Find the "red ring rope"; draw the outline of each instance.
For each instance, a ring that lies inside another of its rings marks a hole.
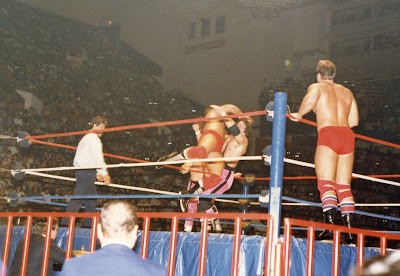
[[[78,148],[77,147],[61,144],[54,143],[37,140],[30,140],[31,142],[39,144],[47,145],[64,148],[76,150]],[[133,158],[116,155],[105,153],[102,154],[105,156],[110,157],[118,159],[136,162],[141,163],[146,163],[150,161],[147,161]],[[184,170],[183,168],[171,165],[162,165],[173,169]],[[203,173],[207,173],[209,172],[198,171],[189,169],[191,170],[188,170],[192,172]]]
[[[208,121],[221,120],[228,118],[250,117],[253,116],[266,114],[266,110],[262,111],[258,111],[232,115],[216,117],[208,118],[202,118],[190,119],[171,121],[151,123],[135,125],[123,126],[119,127],[107,128],[102,130],[98,130],[92,131],[93,130],[72,132],[53,134],[30,136],[25,137],[22,139],[41,139],[46,138],[68,136],[86,134],[88,133],[109,132],[119,131],[132,129],[145,128],[165,126],[172,125],[184,124],[200,122]]]

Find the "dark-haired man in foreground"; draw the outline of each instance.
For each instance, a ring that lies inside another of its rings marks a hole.
[[[43,256],[44,250],[44,246],[46,235],[47,223],[46,219],[39,220],[35,221],[33,227],[33,234],[30,239],[29,249],[28,254],[28,260],[26,268],[26,276],[32,276],[41,275]],[[55,261],[60,264],[64,263],[65,255],[65,251],[58,247],[55,240],[57,234],[58,226],[58,219],[53,217],[52,228],[50,233],[51,237],[49,256],[49,260],[47,270],[47,275],[52,276],[54,275],[53,265]],[[8,275],[12,276],[15,275],[20,275],[21,265],[24,246],[25,239],[21,239],[18,243],[10,269]]]

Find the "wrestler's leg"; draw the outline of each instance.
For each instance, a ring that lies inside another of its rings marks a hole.
[[[354,161],[354,152],[347,154],[338,156],[338,161],[336,177],[336,182],[341,183],[350,183],[352,178],[353,165]]]
[[[222,179],[221,176],[223,171],[224,165],[224,161],[220,161],[216,162],[208,162],[207,165],[208,170],[211,174],[206,174],[201,180],[204,189],[207,190],[213,187],[219,183]],[[220,158],[222,157],[222,153],[215,152],[211,152],[213,153],[208,154],[207,158]]]
[[[315,157],[315,166],[316,174],[318,179],[324,179],[334,181],[336,180],[336,173],[338,161],[338,154],[336,154],[333,150],[326,146],[320,145],[318,145],[316,150]]]
[[[222,121],[216,120],[211,121],[207,121],[203,129],[206,130],[210,128],[207,128],[212,126],[213,130],[217,132],[222,132],[220,134],[206,133],[203,134],[198,142],[197,147],[193,147],[186,149],[184,153],[189,159],[196,158],[206,158],[199,155],[203,155],[205,150],[208,154],[213,152],[215,148],[218,144],[218,137],[215,135],[221,135],[224,131],[225,125]],[[218,117],[221,115],[213,109],[209,109],[206,114],[205,118],[213,118]]]
[[[189,159],[202,159],[207,157],[208,153],[214,150],[218,142],[217,137],[213,134],[204,134],[196,146],[193,146],[185,149],[180,153],[175,152],[170,154],[166,156],[161,157],[157,162],[173,161],[177,161]],[[190,163],[186,163],[185,166],[186,171],[190,170],[191,165]],[[163,166],[158,166],[155,168],[159,169],[163,168]]]
[[[208,214],[218,214],[218,210],[217,208],[212,201],[213,200],[207,199],[200,199],[199,202],[198,207],[198,211],[200,212],[204,212]],[[212,228],[215,232],[219,233],[222,232],[222,227],[218,219],[214,218],[211,218],[208,223],[208,230],[210,231]]]
[[[190,170],[190,180],[189,182],[190,184],[187,189],[187,192],[183,192],[184,194],[188,193],[201,193],[202,189],[202,183],[201,179],[205,177],[205,172],[208,172],[207,164],[205,163],[197,162],[192,164],[194,165],[193,167],[191,172]],[[193,191],[198,190],[197,192]],[[201,189],[199,189],[200,187],[201,185]]]
[[[336,178],[336,173],[338,160],[338,156],[333,150],[326,146],[321,145],[317,147],[315,155],[315,167],[317,178],[319,182],[324,181],[330,181],[335,182]],[[321,200],[326,199],[333,198],[337,198],[334,186],[329,189],[320,189],[320,186],[319,189],[324,191],[324,194],[320,194]],[[319,186],[323,184],[319,183]],[[327,209],[323,211],[327,211]]]
[[[192,169],[197,171],[199,172],[190,171],[190,179],[188,183],[188,186],[186,191],[182,191],[179,193],[184,194],[192,194],[196,193],[197,194],[201,193],[203,189],[201,188],[200,187],[199,180],[203,178],[204,177],[204,173],[203,172],[207,171],[207,167],[205,163],[204,164],[200,162],[195,162]],[[189,198],[181,198],[180,201],[179,199],[182,212],[186,212],[186,211],[190,210],[189,205]],[[186,162],[184,165],[187,164]]]
[[[320,145],[316,148],[315,159],[315,168],[318,181],[318,188],[320,192],[320,197],[322,202],[323,208],[323,217],[324,223],[331,224],[333,225],[335,222],[335,218],[337,202],[337,196],[335,190],[335,180],[337,165],[338,156],[333,150],[326,146]],[[330,230],[325,230],[317,236],[315,240],[333,240],[333,232]]]
[[[355,204],[353,195],[351,191],[351,179],[353,167],[354,159],[354,152],[347,154],[343,155],[339,155],[337,170],[336,181],[337,182],[336,189],[341,207],[341,212],[344,225],[350,228],[352,227],[353,215],[355,211]],[[351,233],[345,233],[345,241],[349,244],[356,244],[356,236]]]
[[[197,209],[198,201],[197,199],[192,199],[188,204],[188,213],[193,214],[197,213]],[[188,218],[185,220],[184,227],[184,231],[187,232],[191,232],[193,227],[193,225],[194,223],[192,218]]]
[[[186,162],[180,167],[182,168],[181,173],[184,174],[188,174],[186,173],[190,172],[190,179],[194,181],[197,181],[203,177],[205,172],[207,171],[207,167],[205,163],[199,162]]]
[[[210,134],[204,134],[198,142],[197,146],[190,147],[184,150],[183,153],[183,157],[184,155],[187,159],[191,159],[200,158],[198,159],[206,158],[207,155],[214,150],[217,145],[218,141],[216,136],[214,134],[208,133]]]
[[[339,200],[341,204],[341,210],[343,215],[347,213],[354,213],[355,208],[353,195],[351,192],[351,186],[350,186],[353,168],[354,158],[354,152],[347,154],[343,155],[339,155],[338,162],[336,178],[337,188],[337,192]]]
[[[208,153],[212,152],[217,145],[218,142],[217,139],[214,134],[209,133],[202,136],[201,138],[198,142],[198,146],[206,148],[207,152]]]

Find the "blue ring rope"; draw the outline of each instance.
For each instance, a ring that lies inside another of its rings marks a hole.
[[[66,206],[66,204],[52,202],[42,201],[44,199],[106,199],[136,199],[157,198],[161,199],[166,198],[194,198],[193,194],[177,194],[175,195],[110,195],[106,196],[102,195],[92,195],[70,196],[42,196],[20,197],[8,197],[12,200],[21,200],[34,202],[38,203],[55,205],[62,206]],[[249,194],[245,195],[241,194],[222,194],[218,195],[214,194],[208,195],[196,195],[196,197],[203,198],[258,198],[261,196],[258,194]],[[400,221],[400,218],[382,215],[361,211],[356,210],[355,213],[356,214],[378,218],[383,219],[395,221]],[[321,207],[322,204],[293,198],[285,196],[282,196],[282,199],[288,201],[298,203],[302,203],[310,205],[316,207]]]

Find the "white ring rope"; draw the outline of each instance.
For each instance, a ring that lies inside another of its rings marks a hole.
[[[155,162],[133,163],[124,163],[109,165],[107,165],[103,168],[137,167],[154,166],[158,166],[174,164],[190,163],[207,162],[229,161],[246,160],[261,160],[265,159],[267,162],[271,162],[271,156],[263,155],[265,156],[253,156],[231,157],[212,158],[200,159],[193,159],[174,161]],[[32,169],[12,170],[12,173],[21,172],[43,172],[67,170],[97,169],[97,167],[57,167],[53,168],[42,168]],[[396,186],[400,186],[399,182],[371,177],[359,174],[354,173],[351,175],[357,178],[383,183]],[[311,168],[315,168],[314,164],[296,160],[287,158],[284,158],[284,162],[297,165]]]
[[[18,140],[18,137],[14,137],[7,135],[1,135],[0,133],[0,139],[14,139]]]
[[[108,185],[104,185],[103,182],[96,181],[95,183],[96,185],[107,186],[124,189],[149,192],[153,193],[169,195],[178,195],[179,193],[172,192],[153,189],[138,187],[111,183]],[[67,177],[48,174],[41,173],[37,172],[27,171],[25,173],[32,175],[40,176],[43,177],[56,179],[69,181],[76,182],[76,178]],[[239,204],[239,202],[238,201],[223,199],[215,199],[216,201]]]
[[[262,160],[263,156],[244,156],[240,157],[227,157],[215,158],[195,159],[191,159],[175,161],[152,162],[134,163],[121,163],[117,164],[107,165],[103,167],[65,167],[45,168],[27,169],[15,170],[18,172],[44,172],[42,171],[48,172],[52,171],[71,170],[79,170],[100,169],[111,168],[132,167],[136,167],[159,166],[177,164],[188,163],[211,162],[226,161],[249,160]]]
[[[400,186],[400,183],[398,182],[382,179],[371,177],[355,173],[352,173],[352,177],[353,175],[356,179],[357,178],[368,180],[375,182],[379,182],[382,183],[396,186]],[[315,168],[315,166],[314,164],[296,160],[285,158],[284,157],[284,162],[302,166],[306,167]]]

